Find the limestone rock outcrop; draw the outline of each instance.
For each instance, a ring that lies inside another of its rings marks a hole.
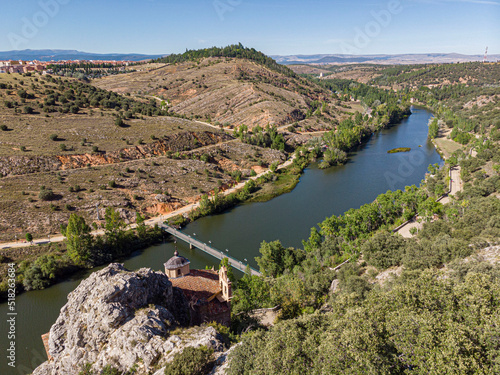
[[[174,328],[187,325],[189,321],[189,307],[181,291],[173,287],[167,276],[163,273],[144,268],[134,272],[127,271],[123,265],[114,263],[83,280],[77,288],[68,295],[68,303],[63,307],[57,320],[50,330],[49,351],[53,359],[44,363],[34,371],[33,375],[77,374],[86,366],[91,366],[94,373],[99,374],[105,366],[110,365],[121,371],[127,371],[134,367],[138,374],[146,374],[161,367],[173,353],[180,351],[187,346],[209,345],[217,351],[223,351],[223,345],[214,329],[209,327],[199,327],[200,333],[186,339],[170,333]]]

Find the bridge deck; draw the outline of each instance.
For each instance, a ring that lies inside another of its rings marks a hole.
[[[214,248],[196,239],[191,237],[172,227],[163,223],[158,226],[168,233],[186,242],[195,247],[220,260],[224,258],[228,258],[231,266],[241,271],[241,272],[245,272],[246,266],[243,262],[232,257],[226,254],[222,251]],[[253,275],[261,276],[262,274],[250,266],[252,276]]]

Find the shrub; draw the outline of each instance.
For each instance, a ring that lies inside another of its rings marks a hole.
[[[51,134],[49,138],[53,141],[57,141],[58,139],[58,135],[56,134]]]
[[[50,201],[54,199],[55,199],[55,195],[51,189],[49,188],[42,187],[39,193],[38,197],[43,201]]]
[[[165,375],[195,375],[208,373],[208,368],[211,362],[213,349],[202,346],[197,348],[191,347],[187,347],[180,353],[176,354],[172,362],[167,364],[165,368]]]
[[[8,129],[7,125],[4,124],[0,126],[0,129],[3,131],[7,131]]]
[[[116,118],[115,123],[115,125],[119,127],[123,127],[125,124],[122,119],[123,118]]]
[[[39,289],[43,289],[51,283],[51,280],[55,279],[57,270],[57,263],[55,257],[51,255],[44,255],[37,259],[24,273],[24,277],[23,284],[26,290]],[[27,239],[28,239],[28,234],[26,235]]]
[[[33,114],[34,112],[33,108],[30,106],[24,106],[23,111],[26,114]]]

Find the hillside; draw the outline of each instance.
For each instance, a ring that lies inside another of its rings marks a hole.
[[[237,47],[237,57],[201,57],[207,50],[193,51],[137,66],[137,71],[93,80],[23,74],[4,74],[0,76],[0,171],[2,191],[0,230],[0,240],[22,239],[27,232],[37,236],[58,233],[60,225],[66,223],[71,213],[82,214],[90,223],[103,215],[104,206],[115,207],[126,222],[133,221],[136,212],[151,215],[167,212],[197,200],[205,193],[227,188],[235,182],[235,175],[244,177],[285,160],[284,141],[292,148],[318,134],[309,132],[330,130],[358,108],[355,104],[333,102],[327,91],[255,51]],[[266,127],[282,126],[279,144],[271,140]],[[256,127],[260,141],[243,138],[243,133]],[[95,207],[102,204],[99,214]]]
[[[196,119],[200,119],[225,128],[244,125],[250,128],[257,126],[263,127],[274,124],[278,126],[290,124],[304,119],[315,110],[318,102],[326,102],[328,107],[327,114],[318,120],[327,128],[342,117],[342,110],[332,103],[327,92],[310,82],[295,75],[291,70],[268,63],[264,64],[259,60],[249,58],[229,57],[201,57],[189,55],[185,57],[171,56],[156,62],[166,62],[165,66],[151,70],[107,77],[93,82],[94,86],[122,94],[129,94],[135,97],[152,98],[168,101],[170,111]]]
[[[106,206],[115,207],[126,221],[134,220],[136,211],[149,215],[167,212],[199,198],[202,194],[226,187],[235,181],[231,175],[236,169],[248,176],[253,168],[259,169],[274,162],[284,160],[284,153],[242,143],[217,128],[167,113],[156,100],[138,100],[94,87],[85,82],[73,79],[34,75],[2,74],[0,78],[0,183],[2,190],[0,205],[0,239],[4,241],[23,238],[27,232],[37,236],[58,233],[60,225],[66,223],[71,213],[79,213],[91,222],[97,219],[96,203],[101,205],[101,217]],[[46,191],[52,192],[47,196],[42,195]]]

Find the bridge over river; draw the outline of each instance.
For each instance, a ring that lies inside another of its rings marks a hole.
[[[158,223],[159,227],[165,231],[173,236],[182,240],[188,243],[191,248],[195,247],[216,258],[220,260],[224,258],[228,258],[230,265],[235,268],[242,272],[246,271],[247,264],[245,264],[241,261],[229,256],[222,251],[214,248],[190,236],[185,234],[178,230],[168,225],[163,223]],[[252,275],[261,276],[262,274],[258,271],[251,267],[250,268]]]

